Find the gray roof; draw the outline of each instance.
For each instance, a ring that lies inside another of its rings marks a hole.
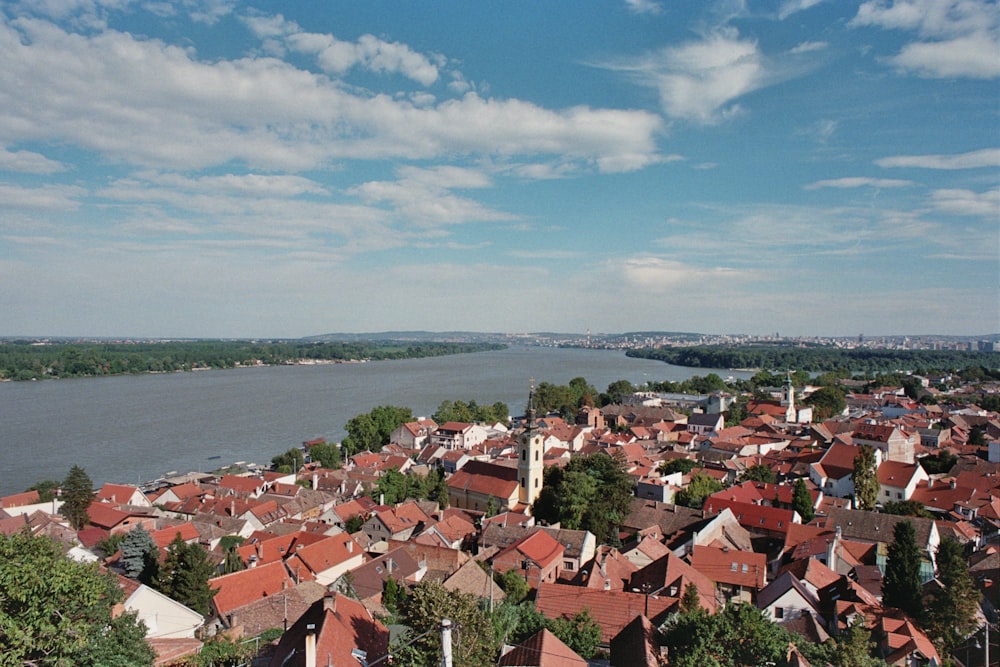
[[[934,521],[930,519],[893,515],[867,511],[832,508],[828,510],[824,525],[828,528],[840,528],[844,537],[874,543],[893,543],[895,525],[903,521],[910,521],[914,528],[917,545],[925,548],[929,542],[931,532],[934,528]]]

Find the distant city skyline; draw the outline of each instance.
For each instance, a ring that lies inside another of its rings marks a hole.
[[[297,338],[329,332],[432,331],[561,332],[679,331],[789,336],[985,335],[1000,332],[1000,5],[986,0],[815,0],[684,2],[644,0],[524,3],[354,3],[198,0],[170,3],[121,0],[0,1],[0,336],[215,338]]]

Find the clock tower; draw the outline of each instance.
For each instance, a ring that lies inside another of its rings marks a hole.
[[[518,498],[519,502],[530,506],[537,498],[541,490],[543,478],[543,437],[538,431],[534,402],[534,383],[532,379],[530,387],[528,402],[525,415],[526,425],[518,440],[519,447],[518,458]]]

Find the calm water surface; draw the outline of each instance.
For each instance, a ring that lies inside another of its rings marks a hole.
[[[652,360],[632,359],[617,351],[526,347],[490,352],[421,359],[333,365],[268,367],[153,375],[0,383],[0,496],[20,491],[42,479],[61,480],[74,463],[83,466],[97,485],[107,481],[139,483],[173,471],[209,470],[237,461],[268,463],[273,456],[316,436],[340,441],[347,420],[380,404],[410,407],[416,415],[431,415],[444,400],[473,400],[484,405],[503,400],[516,415],[524,409],[530,378],[561,385],[581,375],[602,392],[614,380],[626,379],[637,385],[647,381],[680,380],[714,371],[673,366]],[[721,376],[748,374],[716,370]]]

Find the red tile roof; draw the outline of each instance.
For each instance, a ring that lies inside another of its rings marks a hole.
[[[209,579],[209,586],[219,591],[213,599],[213,604],[220,617],[225,618],[235,609],[294,586],[282,562],[274,562],[238,572]]]
[[[587,667],[588,663],[552,633],[544,628],[502,656],[497,664],[502,667]]]
[[[692,567],[714,582],[740,586],[750,589],[758,590],[764,587],[766,579],[767,561],[765,554],[746,551],[732,550],[706,546],[694,545],[691,560]]]
[[[571,618],[586,608],[601,629],[601,642],[606,644],[637,616],[645,614],[657,623],[662,620],[666,613],[678,603],[678,599],[659,595],[647,596],[641,593],[618,591],[598,591],[570,585],[549,583],[541,583],[535,600],[536,609],[549,618]]]

